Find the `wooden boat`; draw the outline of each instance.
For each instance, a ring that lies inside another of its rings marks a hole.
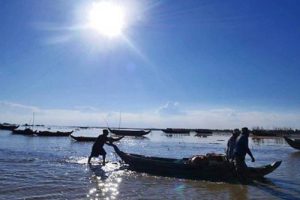
[[[235,172],[233,164],[225,160],[217,162],[212,160],[212,161],[204,164],[198,165],[194,165],[189,162],[191,160],[188,158],[178,159],[155,157],[149,157],[141,155],[135,154],[126,153],[122,151],[115,145],[111,144],[115,151],[124,162],[129,165],[129,169],[140,172],[145,172],[151,174],[172,177],[191,179],[201,180],[224,181],[229,181],[236,180],[237,176]],[[272,172],[281,165],[281,161],[276,161],[274,163],[260,167],[248,167],[248,179],[261,179],[266,175]]]
[[[36,133],[36,132],[29,128],[24,128],[26,129],[15,129],[11,132],[14,134],[25,135],[32,135]]]
[[[35,135],[40,136],[50,136],[59,137],[63,137],[71,135],[73,131],[66,132],[58,131],[54,132],[50,131],[38,131],[34,133]]]
[[[169,134],[188,134],[190,133],[190,129],[176,128],[165,128],[167,129],[162,129],[163,132]]]
[[[292,139],[285,136],[284,138],[287,143],[292,147],[296,149],[300,150],[300,139]]]
[[[255,129],[251,131],[252,135],[254,136],[271,137],[277,137],[290,136],[296,134],[297,134],[298,130],[296,129],[297,130],[287,129],[281,129],[269,130],[259,129]]]
[[[4,124],[0,124],[0,130],[10,130],[11,131],[17,128],[18,128],[18,126],[13,124],[3,123]]]
[[[92,142],[96,141],[97,137],[87,137],[77,136],[73,136],[71,133],[70,137],[79,142]]]
[[[208,129],[196,129],[194,130],[196,133],[205,134],[212,134],[212,131]]]
[[[108,128],[110,132],[116,135],[125,136],[143,136],[151,132],[151,130],[147,130],[131,129],[114,129]]]
[[[274,132],[265,130],[254,130],[251,132],[253,136],[258,136],[271,137],[275,137],[278,135]]]
[[[196,134],[195,136],[199,137],[203,137],[210,136],[214,133],[210,130],[208,129],[195,129],[194,132],[195,130]]]

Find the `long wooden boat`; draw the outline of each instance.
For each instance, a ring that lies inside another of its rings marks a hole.
[[[40,136],[48,136],[46,137],[50,136],[51,138],[51,136],[56,137],[65,137],[71,135],[73,131],[69,131],[65,132],[59,131],[54,132],[50,131],[38,131],[34,133],[35,135]]]
[[[300,150],[300,139],[292,139],[285,136],[284,138],[287,143],[292,147],[296,149]]]
[[[214,133],[210,130],[208,129],[195,129],[194,131],[196,132],[195,136],[200,137],[205,137],[210,136]]]
[[[176,128],[165,128],[167,129],[162,129],[163,132],[169,134],[188,134],[190,133],[190,129]]]
[[[232,181],[237,179],[233,164],[227,161],[221,161],[217,162],[212,160],[213,161],[204,164],[198,165],[194,165],[190,163],[188,158],[178,159],[155,157],[149,157],[142,155],[126,153],[122,151],[115,145],[111,144],[115,151],[124,162],[129,165],[129,169],[140,172],[145,172],[151,174],[172,177],[191,179],[201,180],[224,181]],[[261,179],[266,175],[272,172],[281,165],[281,161],[276,161],[274,163],[260,167],[248,167],[248,179]]]
[[[290,136],[299,133],[299,132],[296,128],[296,130],[289,129],[285,130],[279,130],[281,129],[275,130],[269,130],[259,129],[255,129],[251,131],[252,135],[255,136],[272,137],[277,137]]]
[[[71,133],[70,137],[79,142],[92,142],[96,141],[97,137],[89,137],[77,136],[73,136]]]
[[[131,129],[114,129],[108,128],[110,132],[116,135],[125,136],[143,136],[151,132],[151,130],[147,130]]]
[[[9,124],[7,123],[2,123],[4,124],[0,124],[0,130],[10,130],[11,131],[19,127],[18,126],[18,125]]]
[[[36,132],[29,128],[24,128],[26,129],[15,129],[11,132],[14,134],[25,135],[32,135],[36,133]]]
[[[196,129],[194,130],[196,133],[203,134],[212,134],[213,133],[212,130],[206,129]]]
[[[278,135],[274,132],[265,130],[254,130],[251,132],[253,136],[262,136],[271,137],[275,137]]]

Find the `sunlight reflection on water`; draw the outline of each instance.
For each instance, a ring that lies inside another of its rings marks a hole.
[[[98,166],[92,166],[90,167],[92,171],[93,171],[95,175],[91,177],[91,181],[96,186],[95,188],[91,188],[87,197],[91,199],[98,199],[96,198],[104,199],[102,198],[111,199],[116,199],[119,193],[119,188],[118,190],[119,185],[122,181],[122,179],[123,171],[119,170],[120,166],[121,165],[108,163],[104,167]]]
[[[200,199],[241,199],[299,199],[300,193],[300,178],[299,163],[300,153],[287,145],[282,138],[268,139],[254,138],[250,140],[250,147],[256,159],[256,163],[251,163],[247,157],[247,164],[254,166],[271,163],[275,160],[283,160],[282,165],[274,172],[267,176],[266,182],[259,182],[252,185],[242,185],[219,182],[197,181],[155,176],[144,173],[138,173],[126,169],[119,161],[111,147],[106,146],[108,164],[101,166],[101,158],[93,159],[92,165],[87,165],[87,159],[93,143],[80,143],[68,138],[48,138],[17,136],[7,131],[0,131],[0,199],[84,199]],[[122,139],[118,145],[124,152],[143,154],[143,155],[176,158],[189,157],[196,154],[204,154],[212,152],[223,153],[228,139],[230,135],[215,135],[204,138],[198,138],[193,135],[168,137],[161,132],[157,131],[149,134],[146,139],[126,138]]]

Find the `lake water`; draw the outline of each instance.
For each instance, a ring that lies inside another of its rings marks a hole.
[[[100,160],[94,159],[90,168],[86,163],[93,143],[83,143],[77,142],[68,137],[45,137],[14,135],[9,131],[0,130],[0,199],[223,199],[300,199],[300,152],[288,146],[283,139],[250,139],[250,147],[256,159],[256,163],[251,163],[247,156],[247,165],[254,166],[268,164],[276,160],[283,160],[281,166],[275,171],[267,176],[265,182],[256,182],[250,185],[232,184],[221,182],[197,181],[173,178],[162,177],[129,171],[119,164],[118,158],[111,147],[105,146],[107,153],[107,158],[110,162],[104,167],[98,164]],[[143,139],[125,137],[118,145],[120,149],[126,152],[155,156],[176,158],[189,157],[196,154],[205,154],[210,152],[223,153],[229,136],[217,134],[206,138],[196,137],[192,133],[188,136],[179,135],[170,137],[159,131],[153,131]],[[74,133],[74,134],[91,136],[101,132],[100,130],[94,129]]]

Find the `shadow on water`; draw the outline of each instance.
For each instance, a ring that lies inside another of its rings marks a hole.
[[[290,199],[300,199],[300,190],[294,189],[296,188],[286,187],[289,185],[299,188],[300,185],[297,183],[290,181],[283,180],[277,179],[271,179],[273,180],[268,179],[264,179],[260,181],[253,182],[252,185],[253,186],[259,189],[264,192],[269,193],[269,194],[280,198],[283,199],[289,200]],[[290,193],[293,192],[293,194]]]
[[[169,134],[170,133],[166,134],[168,133],[164,134],[166,137],[173,138],[182,138],[188,136],[190,136],[190,133],[183,133]]]
[[[300,151],[297,151],[292,153],[289,155],[293,158],[299,158],[300,156]]]
[[[254,144],[258,145],[258,146],[266,144],[281,144],[279,145],[285,144],[285,142],[283,138],[281,137],[268,137],[270,138],[266,137],[251,137],[252,140]]]
[[[210,182],[203,188],[205,188],[211,192],[211,193],[222,194],[228,194],[229,199],[244,199],[242,200],[248,199],[249,195],[248,188],[249,190],[248,185],[243,184],[239,184],[238,182],[231,184],[233,183],[219,182]]]
[[[104,169],[102,169],[102,165],[90,165],[92,164],[88,165],[91,171],[93,171],[93,172],[95,175],[96,176],[100,178],[101,180],[105,180],[109,177],[106,173]]]
[[[95,176],[100,178],[101,180],[105,180],[115,173],[121,172],[126,168],[119,163],[115,162],[109,162],[104,166],[100,164],[98,165],[94,165],[90,164],[88,165],[90,169],[94,174]]]
[[[131,139],[140,140],[151,140],[146,136],[127,136],[130,137]]]

